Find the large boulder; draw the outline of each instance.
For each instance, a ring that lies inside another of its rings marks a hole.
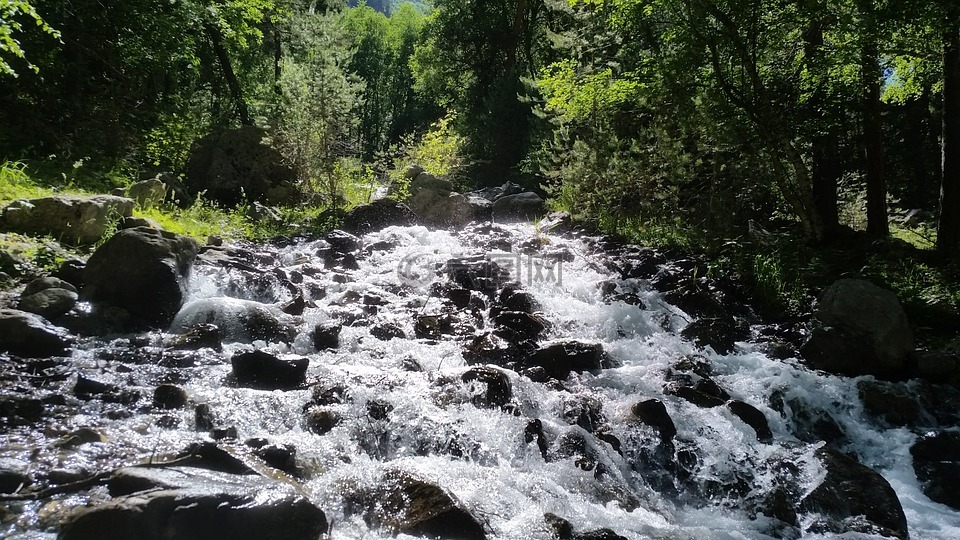
[[[910,450],[913,461],[914,471],[924,493],[932,500],[949,506],[956,509],[960,509],[960,433],[944,431],[921,436]]]
[[[905,359],[914,349],[913,334],[903,308],[895,295],[866,281],[854,279],[842,279],[829,286],[818,302],[816,317],[823,325],[815,328],[806,344],[801,348],[801,354],[817,369],[854,376],[867,374],[882,375],[896,374],[903,369]]]
[[[413,225],[416,221],[416,216],[408,206],[393,199],[380,199],[367,204],[359,205],[348,212],[343,218],[343,229],[355,234],[364,234],[391,226],[406,226]]]
[[[281,154],[263,141],[268,137],[265,131],[256,127],[246,126],[213,134],[198,141],[192,150],[187,167],[187,188],[193,197],[203,192],[205,197],[229,206],[244,202],[263,201],[270,205],[285,202],[295,194],[296,173],[285,162]]]
[[[138,206],[145,209],[150,208],[161,203],[165,199],[167,192],[167,186],[159,177],[155,177],[139,181],[129,186],[127,190],[127,196],[135,201]]]
[[[237,474],[187,467],[153,468],[131,468],[116,471],[109,484],[112,500],[92,506],[80,507],[67,516],[62,525],[58,536],[60,540],[102,540],[123,539],[162,540],[176,538],[181,540],[248,539],[296,540],[320,537],[328,531],[325,513],[308,500],[299,489],[281,480],[246,474]]]
[[[0,309],[0,350],[24,357],[38,357],[61,356],[69,354],[68,350],[74,339],[63,329],[55,326],[42,317],[22,311],[10,309]]]
[[[802,499],[800,509],[805,512],[819,514],[820,518],[807,528],[807,532],[824,534],[854,532],[887,536],[903,539],[909,538],[907,520],[897,494],[882,475],[846,455],[824,447],[816,451],[816,456],[826,470],[826,475],[820,485]]]
[[[296,334],[296,321],[293,317],[282,312],[278,306],[254,301],[227,297],[215,297],[195,300],[185,304],[177,314],[170,326],[171,332],[184,332],[193,327],[203,324],[217,325],[224,342],[244,342],[249,343],[260,340],[268,342],[291,342]]]
[[[84,271],[85,286],[83,296],[91,301],[100,302],[122,308],[150,325],[165,326],[171,322],[183,304],[186,296],[187,280],[198,251],[198,244],[193,239],[167,232],[144,227],[121,230],[90,256]]]
[[[135,204],[132,199],[108,195],[100,195],[91,197],[75,197],[59,196],[16,201],[6,206],[0,213],[0,229],[28,234],[47,235],[62,241],[78,245],[94,244],[102,238],[107,231],[112,229],[115,222],[122,218],[131,216]]]
[[[535,193],[531,192],[524,192],[499,198],[493,203],[492,214],[493,220],[499,222],[522,221],[532,220],[546,214],[545,200]]]
[[[473,218],[474,208],[465,196],[456,192],[446,192],[430,189],[421,189],[407,200],[408,206],[420,219],[427,223],[444,226],[461,226],[470,222]],[[424,173],[419,176],[424,176],[428,173]]]

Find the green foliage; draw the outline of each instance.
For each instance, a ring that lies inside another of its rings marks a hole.
[[[341,161],[357,152],[351,133],[356,129],[356,111],[363,104],[360,95],[362,83],[349,75],[343,67],[348,60],[342,45],[344,38],[331,16],[302,15],[291,22],[299,41],[291,43],[290,50],[284,59],[281,78],[278,82],[281,93],[276,133],[277,145],[300,176],[304,193],[315,198],[312,203],[340,207],[346,202],[343,195],[344,177]]]
[[[25,0],[0,0],[0,75],[19,77],[18,73],[10,64],[8,60],[11,56],[27,63],[27,68],[35,72],[39,72],[39,67],[29,62],[17,36],[23,31],[23,25],[19,19],[28,18],[44,33],[58,40],[61,36],[59,32],[48,24],[31,4]]]
[[[401,200],[407,197],[406,187],[409,182],[404,176],[407,167],[414,164],[422,166],[424,170],[437,177],[451,181],[456,187],[463,188],[466,181],[466,174],[471,164],[464,152],[466,144],[465,137],[455,132],[456,114],[451,113],[433,124],[428,132],[418,139],[415,134],[405,137],[401,146],[392,148],[394,153],[389,174],[393,195]]]

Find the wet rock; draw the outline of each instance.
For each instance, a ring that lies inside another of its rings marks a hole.
[[[310,431],[319,435],[324,435],[341,423],[341,415],[336,410],[329,407],[313,407],[307,410],[305,419],[306,425]]]
[[[612,361],[599,343],[589,343],[578,341],[565,341],[547,345],[536,350],[522,361],[525,367],[539,366],[544,368],[550,376],[559,380],[564,380],[573,372],[595,372],[613,366]]]
[[[66,330],[55,326],[45,319],[37,315],[18,310],[8,309],[0,309],[0,350],[19,356],[30,357],[68,356],[70,348],[74,342],[74,338],[69,335]]]
[[[290,445],[284,445],[272,444],[268,440],[261,438],[253,438],[244,442],[245,445],[253,449],[253,455],[261,459],[269,466],[286,473],[294,477],[300,477],[300,472],[296,462],[296,448]]]
[[[678,433],[674,423],[662,401],[658,399],[649,399],[632,405],[631,412],[641,422],[656,429],[659,433],[662,440],[666,441],[670,440]]]
[[[82,427],[62,437],[52,444],[58,448],[75,448],[86,444],[95,443],[102,443],[107,442],[106,437],[95,429],[87,427]]]
[[[476,366],[469,369],[461,375],[461,380],[465,383],[471,383],[476,382],[485,385],[485,390],[474,398],[474,405],[500,407],[507,405],[512,400],[512,388],[509,378],[505,372],[490,366]]]
[[[520,311],[502,311],[493,318],[493,322],[497,327],[496,331],[499,335],[512,342],[520,342],[526,340],[537,340],[549,327],[549,323],[541,316]]]
[[[188,400],[188,396],[185,390],[178,386],[171,384],[161,384],[154,390],[153,401],[154,407],[167,410],[174,409],[179,409],[185,406]]]
[[[760,442],[768,443],[772,442],[773,435],[766,417],[759,409],[747,403],[737,400],[733,400],[726,403],[731,412],[754,430]]]
[[[710,378],[705,376],[698,376],[695,381],[688,379],[682,379],[668,384],[664,389],[665,394],[675,395],[696,405],[703,408],[710,408],[720,406],[730,399],[729,394]]]
[[[955,381],[960,380],[960,356],[954,353],[946,351],[915,351],[910,355],[909,362],[916,366],[916,372],[919,376],[935,382],[952,382],[956,385]]]
[[[0,494],[10,494],[15,493],[29,486],[33,483],[33,479],[25,472],[14,470],[4,469],[0,469]]]
[[[414,333],[417,338],[422,339],[439,339],[442,335],[453,333],[454,329],[454,318],[448,314],[443,315],[421,315],[417,316],[414,326]]]
[[[334,350],[338,349],[340,345],[339,340],[340,333],[343,325],[335,323],[320,323],[314,329],[312,336],[314,347],[317,351],[330,350]]]
[[[910,452],[913,459],[913,467],[924,494],[932,500],[949,506],[956,509],[960,509],[960,434],[955,432],[944,431],[937,433],[931,433],[923,436],[911,447]]]
[[[343,218],[343,229],[354,234],[361,235],[390,226],[406,226],[413,225],[416,221],[416,216],[407,205],[394,200],[385,198],[374,201],[368,204],[360,205],[351,209]]]
[[[563,404],[562,416],[568,424],[579,426],[589,433],[595,433],[603,421],[602,406],[602,402],[597,397],[581,394],[568,397],[564,399]]]
[[[681,332],[681,337],[693,341],[699,348],[710,347],[719,354],[729,354],[734,351],[736,342],[745,340],[749,338],[749,327],[732,317],[720,317],[699,319],[692,322]]]
[[[801,511],[820,514],[821,518],[809,528],[807,532],[832,533],[841,534],[849,531],[878,534],[903,539],[909,538],[907,522],[903,509],[895,491],[879,473],[844,454],[825,448],[816,451],[816,455],[826,469],[826,476],[822,483],[800,502]]]
[[[118,390],[115,386],[88,378],[82,375],[78,375],[77,381],[74,387],[74,393],[79,396],[87,396],[103,394],[117,391]]]
[[[165,326],[169,324],[180,309],[186,297],[187,280],[198,251],[198,244],[190,238],[147,228],[141,227],[118,232],[92,254],[88,260],[84,275],[86,286],[83,292],[84,298],[122,308],[150,325]]]
[[[287,390],[297,388],[305,383],[307,369],[309,362],[307,358],[282,359],[263,351],[246,351],[235,354],[231,359],[234,377],[239,385],[263,389],[276,390]]]
[[[140,491],[125,494],[111,488],[114,498],[104,503],[76,509],[65,520],[57,537],[63,540],[117,540],[135,538],[146,540],[161,540],[173,538],[185,540],[233,539],[240,540],[268,538],[279,540],[296,540],[321,537],[328,529],[325,514],[286,482],[253,475],[240,475],[188,467],[130,468],[117,470],[111,482],[113,486],[138,486]]]
[[[445,270],[450,280],[463,288],[488,294],[492,294],[509,279],[509,273],[503,269],[495,262],[484,257],[468,257],[448,260],[445,265]]]
[[[389,413],[393,411],[394,407],[392,404],[385,400],[379,399],[369,400],[367,404],[367,416],[373,420],[382,421],[388,420]]]
[[[171,324],[171,332],[181,332],[201,324],[212,324],[218,327],[225,341],[250,343],[258,340],[290,343],[296,335],[296,319],[284,313],[274,306],[253,301],[222,297],[195,300],[184,305]]]
[[[43,236],[48,235],[61,241],[79,245],[93,244],[100,240],[113,224],[115,218],[131,216],[135,202],[128,198],[103,195],[90,197],[76,197],[58,196],[35,199],[14,201],[0,211],[0,226],[3,230]]]
[[[879,417],[894,426],[909,426],[916,425],[920,419],[922,410],[915,396],[910,392],[896,384],[879,381],[863,380],[857,384],[858,392],[865,409],[874,415]]]
[[[14,396],[4,396],[0,398],[0,425],[15,426],[32,424],[38,422],[44,418],[46,413],[46,408],[42,400],[34,398]]]
[[[835,373],[854,376],[867,374],[888,375],[899,372],[904,366],[904,360],[914,348],[913,335],[905,313],[895,294],[862,280],[841,279],[826,289],[818,303],[816,317],[824,325],[815,329],[801,350],[802,356],[816,368]]]
[[[541,420],[537,419],[534,419],[529,421],[524,430],[524,439],[527,444],[535,442],[542,457],[546,460],[548,456],[548,443],[547,443]]]
[[[544,518],[555,539],[560,540],[627,540],[626,538],[607,528],[602,528],[579,532],[575,532],[570,522],[552,513],[545,513]]]
[[[384,474],[368,501],[367,518],[397,532],[415,536],[434,537],[463,540],[479,540],[487,538],[485,528],[481,521],[472,515],[457,498],[438,485],[415,476],[411,473],[399,470],[391,470]]]
[[[216,423],[216,419],[209,404],[199,404],[194,408],[195,429],[199,431],[209,431],[213,429]]]
[[[387,323],[383,323],[371,327],[370,332],[373,337],[382,341],[388,341],[396,338],[403,339],[407,338],[405,332],[398,325]]]
[[[471,298],[471,291],[467,289],[455,288],[447,289],[447,297],[456,307],[461,309],[465,308],[470,304]]]
[[[496,309],[500,311],[513,312],[533,313],[539,309],[539,304],[531,294],[516,287],[506,286],[501,292],[496,305]]]
[[[713,395],[705,393],[693,387],[673,385],[669,385],[664,389],[664,393],[677,396],[701,408],[711,408],[721,406],[725,403],[725,400]]]
[[[165,344],[168,347],[178,350],[198,350],[204,348],[209,348],[219,352],[222,351],[221,334],[220,328],[213,324],[201,323],[188,328],[182,333],[168,340]]]
[[[333,250],[342,253],[354,253],[360,250],[362,246],[362,241],[356,236],[345,231],[339,230],[333,230],[324,236],[324,240],[330,245]]]
[[[475,337],[465,346],[462,354],[467,364],[493,364],[501,366],[507,366],[519,360],[522,350],[516,345],[493,333],[488,332]]]

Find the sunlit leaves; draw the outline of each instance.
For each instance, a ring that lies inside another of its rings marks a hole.
[[[30,63],[17,37],[24,29],[22,19],[28,24],[32,21],[43,32],[57,39],[61,38],[59,31],[53,28],[44,20],[33,6],[25,0],[0,0],[0,74],[10,76],[17,77],[19,73],[8,63],[7,58],[11,56],[26,62],[28,68],[35,72],[40,71],[38,67]]]

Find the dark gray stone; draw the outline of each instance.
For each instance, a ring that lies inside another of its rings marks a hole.
[[[86,266],[84,276],[86,286],[83,292],[84,298],[122,308],[150,325],[165,326],[171,322],[183,304],[186,296],[187,280],[198,251],[198,244],[190,238],[148,228],[140,227],[118,232],[91,255]]]
[[[24,357],[34,357],[67,356],[74,339],[63,329],[55,326],[42,317],[22,311],[10,309],[0,309],[0,350]]]
[[[59,540],[126,540],[132,538],[143,540],[165,540],[175,538],[179,540],[298,540],[318,538],[327,531],[326,515],[289,483],[258,476],[234,474],[187,467],[166,468],[128,468],[118,470],[111,480],[111,492],[116,498],[94,506],[77,508],[64,520],[58,536]]]

